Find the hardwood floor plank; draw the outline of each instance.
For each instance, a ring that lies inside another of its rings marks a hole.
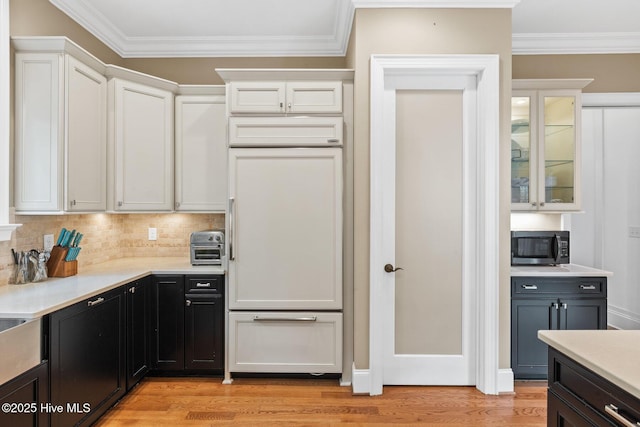
[[[541,427],[546,425],[546,383],[516,383],[515,393],[497,396],[484,395],[473,387],[449,387],[385,386],[383,396],[352,395],[350,387],[339,387],[337,380],[238,379],[231,385],[222,385],[219,378],[146,378],[115,407],[108,412],[96,425],[100,427],[143,426],[260,426],[372,426],[377,425],[394,426],[499,426]]]

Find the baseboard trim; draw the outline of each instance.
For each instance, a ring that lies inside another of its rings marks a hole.
[[[352,366],[352,389],[354,394],[370,394],[371,389],[370,370],[368,369],[356,369],[355,362]]]
[[[608,321],[607,323],[614,328],[617,329],[630,330],[628,329],[635,330],[640,329],[640,315],[621,308],[615,306],[609,305],[607,311]]]
[[[499,369],[498,374],[498,394],[505,394],[514,392],[514,375],[512,370],[510,368],[506,369]]]
[[[370,394],[371,390],[370,373],[370,369],[356,369],[355,362],[352,367],[352,389],[354,394]],[[514,375],[512,370],[509,368],[507,369],[499,369],[498,374],[498,394],[514,393]]]

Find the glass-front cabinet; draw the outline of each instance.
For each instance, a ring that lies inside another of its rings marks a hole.
[[[580,143],[581,89],[589,83],[591,79],[563,79],[561,80],[513,80],[512,91],[511,126],[511,211],[580,211]]]

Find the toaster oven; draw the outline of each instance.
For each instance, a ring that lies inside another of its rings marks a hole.
[[[224,232],[221,230],[205,230],[201,231],[193,232],[190,237],[190,256],[192,265],[221,265],[224,254]]]

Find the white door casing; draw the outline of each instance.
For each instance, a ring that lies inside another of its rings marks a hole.
[[[373,55],[371,62],[371,201],[370,296],[370,395],[381,394],[385,376],[385,312],[390,304],[389,297],[394,285],[393,275],[385,272],[382,267],[388,263],[394,264],[395,228],[395,89],[434,89],[451,87],[452,82],[473,79],[477,80],[475,97],[470,90],[464,97],[464,168],[465,174],[463,195],[466,207],[463,217],[463,283],[467,290],[473,289],[476,295],[463,299],[474,306],[465,306],[467,330],[465,334],[473,333],[469,329],[474,327],[476,339],[472,349],[464,349],[475,368],[474,384],[483,393],[498,394],[498,234],[499,86],[499,64],[497,55]]]

